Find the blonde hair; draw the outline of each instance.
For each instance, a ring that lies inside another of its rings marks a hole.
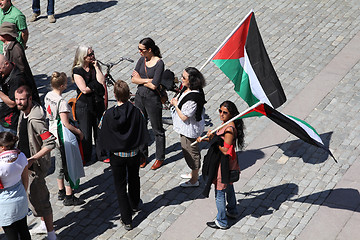
[[[52,88],[54,89],[58,89],[63,85],[65,85],[67,81],[67,77],[65,73],[63,72],[60,73],[55,71],[56,72],[52,72],[54,73],[52,74],[50,83]]]
[[[84,58],[87,56],[88,52],[89,49],[93,49],[92,48],[91,46],[80,45],[77,49],[75,55],[74,61],[72,69],[79,66],[84,67]]]

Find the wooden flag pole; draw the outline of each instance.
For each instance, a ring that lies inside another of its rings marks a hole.
[[[223,127],[229,123],[234,121],[238,118],[245,114],[247,112],[253,109],[262,104],[263,104],[263,103],[259,101],[260,102],[258,102],[245,110],[223,124],[219,126],[211,131],[211,134],[215,133],[215,132]],[[200,140],[202,140],[206,138],[208,136],[206,135],[200,138]],[[194,146],[197,142],[198,141],[193,141],[195,142],[191,143],[191,146]]]
[[[251,9],[251,10],[245,17],[234,29],[222,43],[216,50],[207,60],[199,70],[201,72],[202,70],[211,60],[219,51],[226,43],[238,29],[243,23],[247,18],[253,11],[253,9]]]

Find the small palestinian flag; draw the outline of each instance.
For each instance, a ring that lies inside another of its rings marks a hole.
[[[254,112],[259,113],[267,117],[277,124],[296,136],[302,140],[310,144],[323,149],[328,152],[333,159],[337,162],[337,161],[331,152],[323,143],[319,135],[313,127],[304,121],[292,116],[286,115],[279,112],[265,103],[258,103],[252,108],[246,112],[239,116],[239,118],[246,118]]]
[[[285,94],[267,53],[256,22],[254,13],[252,10],[247,16],[224,42],[215,53],[212,60],[225,74],[235,85],[234,89],[241,98],[250,106],[260,101],[266,103],[274,108],[281,106],[286,100]]]

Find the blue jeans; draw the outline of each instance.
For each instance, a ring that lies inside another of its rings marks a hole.
[[[55,0],[48,0],[47,11],[47,15],[54,15],[54,6]],[[40,11],[40,0],[33,0],[32,7],[34,13],[38,13],[39,15]]]
[[[216,219],[217,223],[221,226],[224,227],[228,227],[228,222],[226,214],[226,210],[231,214],[237,215],[238,213],[236,206],[236,199],[233,185],[231,184],[227,184],[227,188],[223,190],[216,190],[215,193],[216,204],[218,212]],[[226,201],[228,202],[227,207],[226,205]],[[226,200],[225,197],[225,193],[226,195]]]
[[[0,132],[9,132],[15,135],[18,133],[16,131],[9,128],[7,128],[3,127],[0,123]]]

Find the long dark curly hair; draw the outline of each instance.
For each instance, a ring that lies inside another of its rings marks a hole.
[[[236,141],[238,146],[240,150],[243,149],[244,143],[244,124],[242,119],[236,119],[234,122],[237,132]],[[221,103],[220,108],[223,107],[227,108],[229,112],[230,116],[230,119],[234,117],[239,114],[239,112],[235,104],[232,102],[228,100]]]

